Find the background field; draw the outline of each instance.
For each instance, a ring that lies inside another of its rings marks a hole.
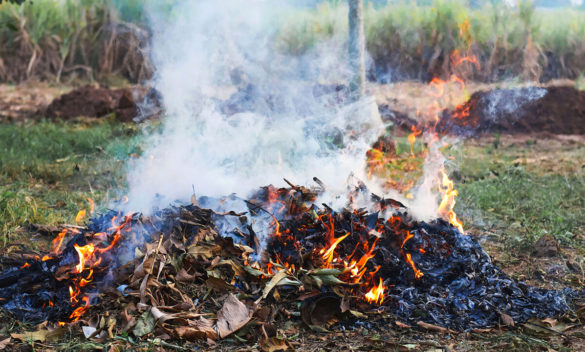
[[[452,73],[450,54],[457,50],[477,56],[480,66],[466,69],[465,78],[488,82],[517,78],[546,81],[557,78],[582,79],[585,70],[585,13],[582,7],[568,7],[566,2],[536,1],[521,0],[517,7],[509,7],[499,0],[483,1],[441,0],[431,1],[366,1],[365,21],[368,51],[371,56],[369,79],[386,82],[410,79],[427,81],[436,76],[444,76]],[[39,0],[20,4],[2,3],[0,10],[0,82],[20,82],[32,79],[53,81],[87,79],[108,83],[116,75],[134,83],[144,81],[152,75],[153,69],[147,55],[149,34],[146,7],[154,7],[161,16],[174,16],[170,8],[174,0],[124,1],[98,0]],[[290,1],[296,6],[282,22],[280,30],[274,40],[281,51],[298,56],[319,43],[332,38],[344,38],[347,30],[347,8],[344,1],[333,0],[314,5],[315,1]]]

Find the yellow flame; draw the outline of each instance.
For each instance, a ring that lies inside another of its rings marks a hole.
[[[382,278],[380,278],[379,283],[377,286],[372,287],[368,293],[366,293],[365,297],[368,302],[382,304],[384,299],[384,294],[385,288],[383,284]]]
[[[450,223],[458,229],[461,233],[465,233],[461,222],[457,219],[457,215],[453,210],[456,202],[455,199],[458,195],[458,191],[454,187],[453,181],[449,179],[449,178],[445,170],[441,170],[441,183],[440,188],[442,195],[442,199],[438,211],[440,215],[448,219]]]
[[[87,210],[83,209],[79,211],[75,218],[75,222],[78,223],[82,222],[85,217],[86,213],[86,211]]]

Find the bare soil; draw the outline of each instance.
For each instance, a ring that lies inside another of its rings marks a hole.
[[[481,133],[539,133],[546,132],[556,134],[585,134],[585,92],[578,90],[571,86],[559,86],[544,88],[535,87],[512,89],[504,89],[475,92],[467,102],[457,107],[453,110],[444,112],[438,126],[438,130],[445,133],[471,135]]]
[[[44,115],[51,118],[60,118],[65,120],[81,116],[90,117],[102,117],[111,113],[115,113],[118,120],[126,122],[132,121],[139,113],[137,103],[147,92],[147,88],[142,87],[134,88],[111,89],[87,85],[67,93],[52,101],[44,112]]]

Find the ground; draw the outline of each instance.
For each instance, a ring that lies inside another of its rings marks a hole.
[[[585,136],[527,135],[502,135],[454,141],[444,152],[454,160],[447,166],[459,192],[455,209],[470,234],[478,238],[496,263],[506,272],[533,285],[554,288],[567,286],[582,288],[585,280]],[[74,224],[77,211],[87,207],[87,197],[102,205],[124,196],[124,163],[142,152],[142,125],[124,124],[108,118],[96,120],[82,118],[65,122],[48,121],[38,117],[26,118],[25,114],[3,119],[0,126],[0,251],[5,254],[22,247],[40,251],[46,249],[51,239],[43,235],[34,225]],[[372,311],[362,324],[354,324],[344,332],[335,326],[327,333],[310,331],[298,321],[278,327],[280,335],[299,351],[356,350],[496,351],[507,350],[579,351],[585,349],[585,331],[581,322],[585,317],[585,308],[562,319],[511,327],[503,322],[500,328],[462,334],[447,334],[396,325],[392,317]],[[161,342],[135,343],[129,336],[117,336],[111,341],[87,342],[75,326],[69,328],[67,335],[57,340],[43,343],[29,341],[16,346],[20,350],[70,350],[107,349],[114,340],[129,349],[157,350]],[[405,111],[416,112],[418,106],[423,106],[428,86],[405,83],[399,91],[377,86],[377,98],[403,107]],[[13,92],[36,92],[25,110],[64,89],[57,87],[15,87],[1,86],[0,107],[8,101],[27,101]],[[383,167],[394,176],[408,171],[410,152],[406,137],[397,137],[399,155]],[[241,341],[231,338],[214,345],[202,343],[196,347],[200,350],[261,350],[255,341]],[[14,321],[0,326],[0,344],[10,333],[33,329]],[[161,346],[168,350],[194,347],[178,342]],[[478,88],[467,86],[469,93]],[[550,241],[539,240],[545,234]],[[418,96],[409,102],[408,95]],[[392,96],[397,91],[402,92],[400,96]]]

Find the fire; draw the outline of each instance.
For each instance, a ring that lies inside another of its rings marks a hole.
[[[83,270],[87,261],[91,259],[95,250],[95,246],[91,243],[87,245],[82,247],[76,244],[75,243],[74,247],[77,252],[79,256],[79,264],[76,265],[76,272],[81,274]]]
[[[87,198],[89,205],[90,210],[90,214],[94,214],[95,210],[95,204],[93,200],[94,199],[88,198]]]
[[[417,269],[415,264],[413,261],[410,253],[406,253],[405,256],[405,258],[407,262],[412,268],[414,272],[416,280],[417,279],[423,278],[421,277],[425,275],[421,272],[421,271]]]
[[[447,218],[451,224],[457,228],[461,233],[465,233],[461,222],[457,219],[457,215],[453,210],[456,202],[455,199],[458,194],[458,192],[454,187],[453,181],[449,179],[449,178],[445,170],[441,170],[441,181],[440,188],[442,195],[442,199],[438,211],[440,215]]]
[[[24,262],[26,263],[20,267],[22,269],[30,267],[30,264],[28,262]]]
[[[410,151],[411,155],[414,159],[415,156],[414,151],[414,146],[416,139],[416,137],[420,135],[422,132],[422,130],[418,130],[415,126],[412,126],[411,131],[412,129],[412,133],[409,134],[408,139],[408,140],[410,144]]]
[[[365,298],[369,303],[371,303],[382,304],[384,299],[384,294],[385,288],[383,284],[382,278],[379,279],[379,284],[373,287],[366,293]]]
[[[81,223],[85,217],[86,213],[86,211],[87,210],[83,209],[79,211],[75,218],[75,222],[77,223]]]
[[[77,308],[73,311],[69,317],[70,320],[71,318],[71,322],[74,322],[80,319],[80,317],[84,314],[86,310],[88,310],[90,305],[90,301],[89,297],[85,296],[81,299],[84,303],[84,305]]]
[[[59,253],[59,250],[68,231],[66,230],[68,229],[65,229],[59,233],[52,241],[53,248],[52,253],[52,254],[56,254],[55,255]]]
[[[327,250],[323,249],[320,252],[321,255],[322,253],[322,257],[327,263],[331,263],[333,261],[334,253],[335,249],[340,242],[348,236],[349,236],[349,233],[344,234],[346,235],[340,237],[336,239],[335,240]]]

